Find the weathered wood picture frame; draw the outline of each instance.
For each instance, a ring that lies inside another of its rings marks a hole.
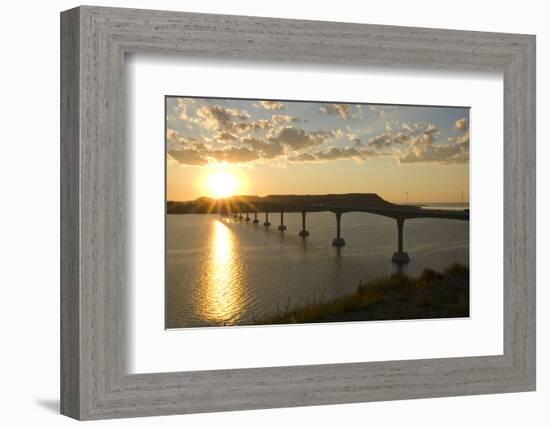
[[[313,405],[535,390],[535,36],[507,34],[232,16],[82,6],[61,13],[61,413],[80,420]],[[209,57],[305,62],[322,64],[408,66],[456,70],[486,70],[504,73],[504,260],[503,355],[490,356],[394,361],[130,375],[126,371],[125,279],[126,275],[125,203],[124,62],[126,53],[157,53]]]

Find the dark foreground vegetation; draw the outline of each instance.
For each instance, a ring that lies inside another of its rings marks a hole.
[[[424,270],[420,276],[413,278],[401,273],[359,284],[357,291],[351,295],[327,302],[313,303],[300,308],[288,309],[273,316],[255,320],[255,324],[277,324],[300,323],[381,320],[444,318],[469,317],[469,268],[457,263],[446,268],[442,273],[429,269]]]

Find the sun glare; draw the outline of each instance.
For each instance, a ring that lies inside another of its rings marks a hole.
[[[219,171],[211,174],[207,177],[206,185],[208,193],[212,196],[216,198],[220,198],[229,197],[235,195],[239,188],[239,179],[234,174],[227,172],[223,171]]]

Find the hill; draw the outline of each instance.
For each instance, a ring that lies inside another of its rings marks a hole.
[[[313,210],[317,209],[321,210],[323,206],[341,206],[363,208],[386,208],[398,206],[384,200],[376,193],[350,193],[346,194],[304,195],[270,195],[263,197],[252,195],[243,195],[220,199],[214,199],[207,197],[201,197],[195,200],[185,202],[167,201],[167,214],[198,213],[222,213],[264,211],[274,212],[283,209],[287,212],[299,212],[306,208]]]

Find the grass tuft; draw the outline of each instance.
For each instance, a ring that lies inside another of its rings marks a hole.
[[[469,268],[456,262],[444,269],[442,273],[427,268],[417,277],[413,278],[401,273],[396,273],[386,277],[382,277],[366,282],[360,282],[356,292],[349,296],[341,297],[331,301],[313,302],[301,307],[291,308],[289,300],[284,311],[277,309],[277,313],[272,316],[254,320],[256,324],[277,324],[346,321],[414,319],[426,318],[469,317]]]
[[[453,263],[444,269],[443,274],[444,278],[454,278],[469,279],[469,268],[461,263]]]

